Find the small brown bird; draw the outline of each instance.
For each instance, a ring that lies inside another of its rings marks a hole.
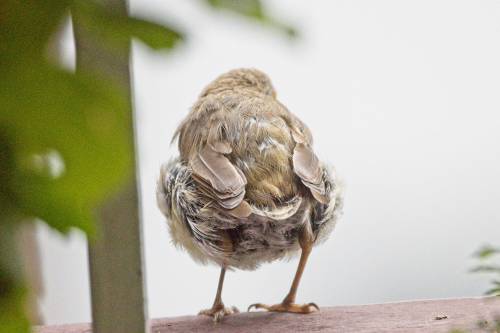
[[[267,75],[255,69],[236,69],[222,75],[207,86],[175,133],[173,142],[177,137],[180,157],[162,166],[157,189],[158,205],[167,218],[171,236],[175,244],[183,248],[197,261],[204,264],[210,262],[221,267],[218,289],[212,308],[199,312],[218,321],[225,315],[238,312],[236,308],[226,308],[220,298],[226,269],[231,268],[254,270],[261,264],[289,257],[300,252],[300,261],[290,291],[281,303],[274,305],[252,304],[249,309],[253,307],[279,312],[308,313],[320,308],[314,303],[295,304],[297,289],[309,255],[313,246],[325,240],[331,232],[342,211],[343,201],[341,187],[332,170],[319,161],[312,148],[312,137],[308,128],[282,104],[276,98],[276,93]]]

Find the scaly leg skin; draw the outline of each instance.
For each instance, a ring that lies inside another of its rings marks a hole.
[[[315,311],[319,311],[319,307],[315,303],[299,304],[294,303],[298,286],[306,264],[309,255],[312,249],[313,239],[309,228],[305,228],[300,232],[299,241],[302,250],[299,263],[292,285],[288,294],[282,302],[283,303],[272,305],[268,305],[260,303],[256,303],[249,306],[248,310],[249,312],[252,308],[259,309],[264,309],[271,312],[283,312],[307,314]]]
[[[225,267],[222,267],[221,270],[218,286],[216,297],[213,306],[209,309],[201,310],[198,315],[205,315],[209,316],[213,318],[214,322],[220,322],[224,316],[240,312],[235,306],[229,308],[225,307],[222,301],[221,296],[223,284],[225,273]]]

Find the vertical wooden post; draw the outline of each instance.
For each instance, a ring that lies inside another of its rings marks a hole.
[[[116,197],[101,210],[101,221],[98,240],[89,243],[89,259],[90,279],[92,303],[93,333],[122,333],[126,332],[137,333],[147,332],[147,320],[144,290],[144,277],[142,261],[141,237],[137,205],[137,193],[136,186],[131,186],[128,190]]]
[[[142,242],[142,232],[139,215],[138,188],[138,183],[134,176],[128,188],[104,204],[99,213],[98,234],[96,239],[89,243],[89,260],[93,326],[93,333],[140,333],[149,331],[147,321]],[[84,28],[78,25],[78,19],[73,17],[76,46],[77,64],[77,70],[84,69],[103,74],[115,80],[127,89],[130,111],[128,115],[130,126],[130,155],[135,157],[135,149],[131,92],[130,71],[129,67],[130,57],[130,45],[127,50],[119,51],[115,50],[111,52],[100,44],[87,33]],[[98,0],[114,12],[128,13],[126,0]],[[134,158],[134,172],[137,170]]]

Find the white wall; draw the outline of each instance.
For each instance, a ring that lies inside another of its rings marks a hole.
[[[473,263],[470,256],[482,243],[500,243],[500,174],[500,98],[500,2],[492,0],[351,1],[268,1],[271,11],[298,26],[303,38],[292,43],[278,34],[231,16],[212,14],[197,1],[175,0],[131,0],[133,13],[186,27],[189,41],[169,55],[152,53],[140,44],[134,50],[135,97],[138,114],[139,140],[149,306],[151,317],[193,314],[212,303],[218,276],[218,268],[198,266],[171,245],[163,218],[156,207],[154,193],[159,166],[176,152],[169,142],[174,130],[204,85],[220,73],[236,67],[257,67],[268,73],[274,82],[280,100],[308,124],[315,136],[315,149],[324,160],[335,164],[347,184],[345,215],[331,239],[313,252],[299,291],[298,301],[314,301],[322,305],[367,303],[428,298],[475,296],[487,289],[489,279],[466,272]],[[48,323],[90,320],[87,277],[82,265],[86,264],[85,243],[79,235],[64,241],[44,230],[41,234],[47,286],[43,309]],[[295,262],[269,264],[254,272],[232,272],[226,275],[224,302],[244,309],[252,302],[279,302],[288,290],[296,266]],[[71,288],[61,288],[61,272],[66,272]],[[62,270],[49,269],[57,264]]]

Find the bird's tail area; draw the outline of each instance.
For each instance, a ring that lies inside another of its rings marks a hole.
[[[193,237],[193,232],[189,217],[189,214],[195,214],[197,200],[189,200],[190,194],[189,188],[193,185],[189,169],[177,158],[169,162],[162,165],[157,183],[156,197],[158,206],[161,212],[166,216],[170,234],[173,244],[177,247],[187,250],[194,260],[203,264],[207,263],[206,257],[200,250],[195,237]]]
[[[321,204],[317,204],[314,210],[313,229],[317,229],[317,238],[315,244],[319,244],[326,240],[343,214],[344,198],[345,185],[342,179],[338,176],[334,167],[329,165],[324,166],[324,176],[326,184],[328,188],[329,196],[329,202],[325,205]]]
[[[208,262],[209,257],[216,258],[218,254],[222,251],[217,245],[220,241],[219,236],[214,230],[214,220],[204,214],[204,207],[208,206],[204,197],[199,195],[192,177],[192,171],[186,164],[178,159],[175,159],[161,166],[159,181],[157,185],[157,199],[158,207],[167,218],[167,222],[173,244],[178,247],[185,249],[195,261],[204,264]]]
[[[175,181],[181,169],[178,166],[179,162],[178,159],[174,159],[162,165],[160,171],[160,175],[157,181],[156,196],[158,206],[161,212],[168,218],[170,218],[172,213],[172,196],[175,192],[174,187],[176,182]]]

